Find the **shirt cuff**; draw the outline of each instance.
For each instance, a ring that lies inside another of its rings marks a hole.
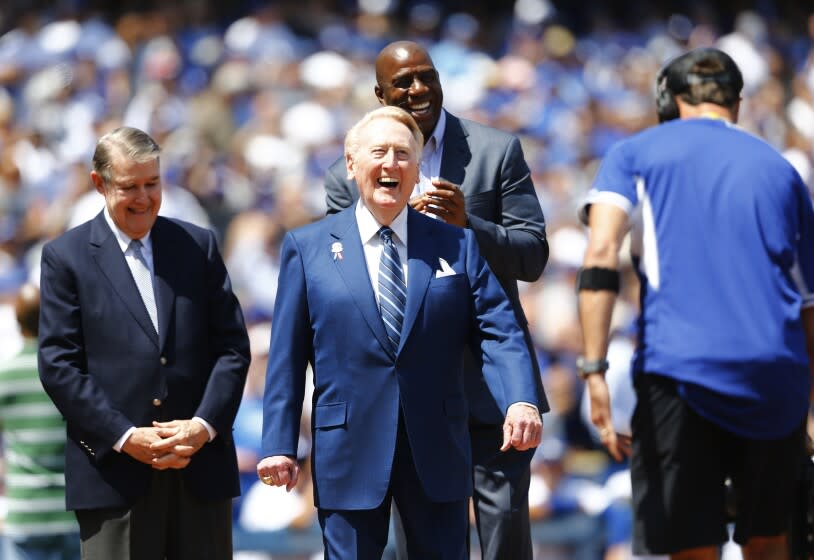
[[[136,429],[135,427],[131,427],[114,443],[113,449],[117,452],[121,453],[122,448],[124,444],[130,436]]]
[[[510,408],[515,405],[519,405],[518,404],[527,406],[533,408],[539,415],[539,410],[537,406],[531,403],[523,401],[520,401],[513,403],[508,407]]]
[[[217,432],[207,421],[202,418],[196,416],[191,419],[196,421],[203,425],[207,431],[209,435],[209,443],[217,436]]]

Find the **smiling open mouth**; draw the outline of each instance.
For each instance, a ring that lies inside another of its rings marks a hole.
[[[425,101],[425,102],[409,104],[408,107],[409,111],[415,115],[422,116],[426,115],[429,111],[431,104],[429,101]]]
[[[396,179],[391,177],[380,177],[377,182],[380,186],[388,188],[394,188],[398,186],[400,182]]]

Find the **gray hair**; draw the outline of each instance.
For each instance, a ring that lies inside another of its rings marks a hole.
[[[147,133],[132,127],[120,127],[102,136],[97,142],[92,161],[94,171],[101,176],[105,184],[111,183],[112,175],[112,159],[117,154],[121,155],[132,161],[144,162],[159,158],[160,147]]]
[[[359,147],[359,135],[361,130],[372,121],[377,119],[388,118],[403,124],[409,129],[417,144],[419,159],[424,143],[423,134],[415,121],[409,113],[399,107],[393,106],[384,106],[367,113],[355,124],[351,128],[346,135],[344,149],[345,157],[355,154]]]

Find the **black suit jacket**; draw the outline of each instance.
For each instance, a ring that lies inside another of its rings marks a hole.
[[[474,232],[481,252],[508,295],[533,357],[535,353],[519,298],[517,280],[535,282],[542,273],[548,257],[544,218],[519,141],[515,136],[447,113],[440,176],[460,186],[464,194],[469,226]],[[500,425],[503,420],[503,415],[491,395],[473,356],[467,352],[467,394],[470,405],[471,421],[477,425]],[[353,204],[360,197],[355,181],[347,179],[344,159],[340,158],[328,170],[325,183],[328,213],[335,213]],[[534,363],[541,413],[549,410],[536,359]]]
[[[156,334],[114,234],[101,213],[92,220],[69,231],[45,246],[42,253],[39,363],[41,382],[67,421],[66,496],[68,510],[128,506],[146,491],[152,468],[112,449],[114,444],[130,426],[150,426],[153,420],[188,419],[199,415],[219,432],[214,440],[204,445],[182,472],[190,491],[207,500],[239,495],[238,475],[234,445],[231,437],[232,425],[242,394],[249,361],[248,339],[240,307],[234,295],[212,232],[186,223],[159,217],[151,231],[160,337]]]

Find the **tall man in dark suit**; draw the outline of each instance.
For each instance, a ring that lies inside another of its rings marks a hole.
[[[519,300],[517,280],[534,281],[541,275],[548,256],[544,219],[518,139],[501,131],[456,117],[442,109],[443,93],[437,72],[427,52],[417,43],[401,41],[386,45],[376,60],[376,96],[382,105],[398,106],[408,111],[418,124],[425,138],[421,167],[421,178],[409,204],[415,209],[454,225],[472,230],[483,255],[508,295],[532,356],[541,411],[547,411],[548,407],[526,321]],[[502,414],[485,386],[478,361],[466,353],[466,387],[470,408],[470,433],[473,452],[475,512],[483,557],[488,560],[511,558],[517,560],[532,559],[528,506],[531,451],[497,452],[502,435]],[[345,176],[343,161],[336,161],[326,176],[327,203],[331,214],[351,205],[359,196],[356,184]]]
[[[230,429],[239,404],[249,361],[248,339],[241,313],[212,232],[182,222],[158,217],[162,191],[159,169],[159,146],[143,131],[124,127],[101,137],[94,152],[91,180],[105,199],[105,208],[95,219],[67,232],[44,247],[42,257],[39,365],[42,383],[67,422],[66,473],[66,502],[79,520],[83,559],[150,560],[231,559],[231,498],[239,493],[238,472]]]
[[[313,432],[313,476],[327,559],[379,559],[386,544],[391,500],[398,506],[404,526],[410,558],[466,559],[467,505],[472,487],[467,405],[463,381],[463,349],[468,346],[483,365],[483,375],[505,421],[496,449],[529,449],[539,444],[542,426],[531,358],[509,301],[480,254],[472,231],[433,220],[408,207],[408,200],[419,177],[419,158],[423,137],[413,118],[397,107],[383,107],[367,115],[349,131],[345,145],[347,174],[360,185],[360,202],[336,215],[289,233],[284,240],[264,401],[263,458],[257,470],[264,483],[293,487],[299,474],[295,460],[307,363],[312,363],[314,373]]]

